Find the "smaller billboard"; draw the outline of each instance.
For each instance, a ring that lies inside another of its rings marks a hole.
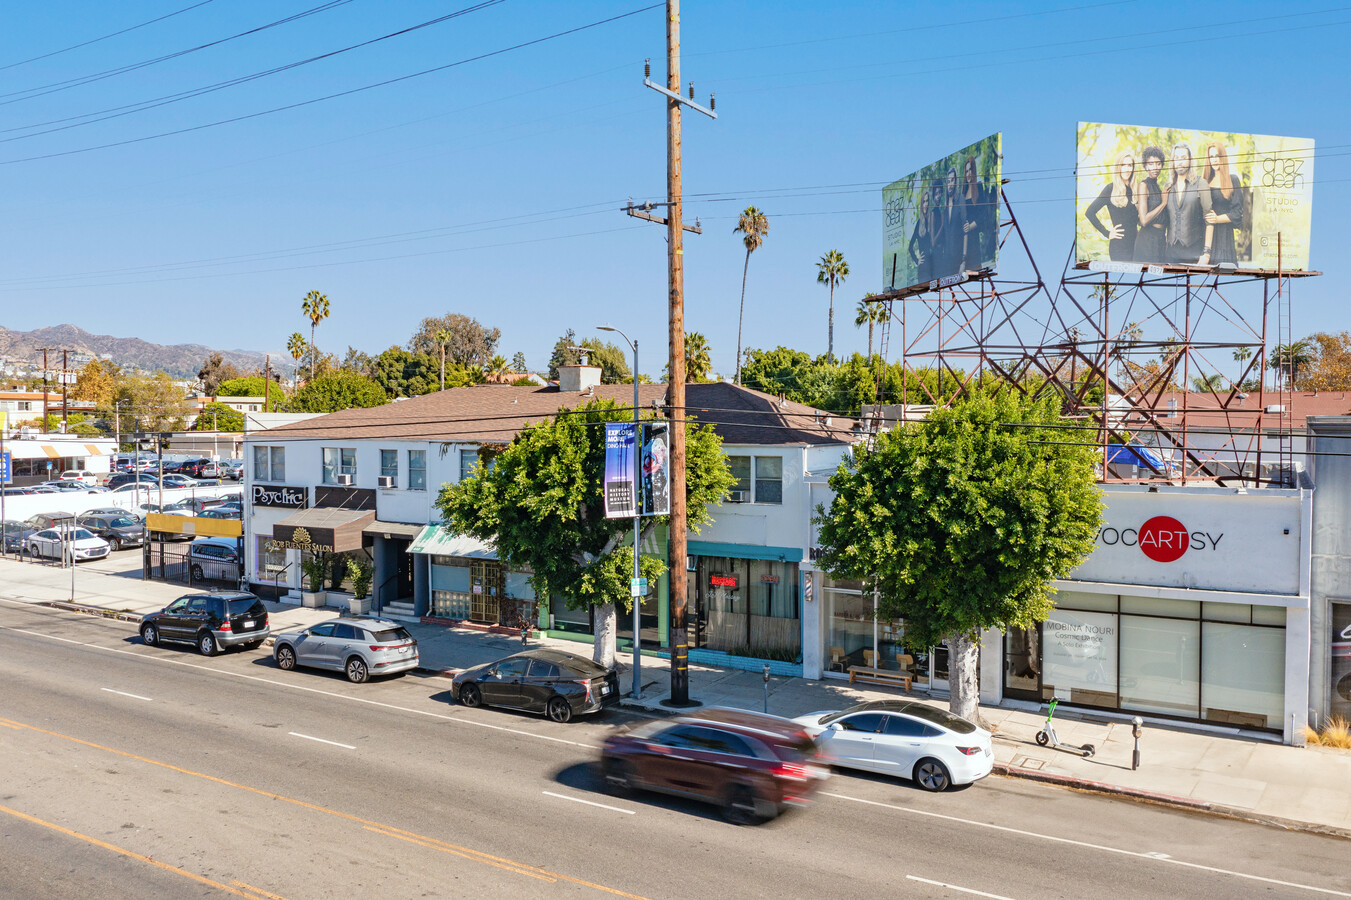
[[[1309,268],[1314,147],[1313,139],[1098,123],[1079,123],[1077,137],[1076,197],[1076,251],[1078,262],[1212,267],[1226,264],[1239,269],[1304,270]]]
[[[664,423],[653,423],[644,426],[643,433],[644,440],[641,471],[642,475],[642,493],[643,515],[670,515],[670,462],[668,425]]]
[[[635,466],[634,458],[636,425],[632,423],[606,423],[606,431],[603,495],[606,518],[633,518],[636,513],[636,494],[634,482]]]
[[[897,180],[883,189],[883,290],[894,291],[926,285],[935,288],[980,271],[994,271],[997,260],[1002,151],[1002,134],[996,133]]]
[[[603,493],[606,518],[630,518],[635,516],[635,502],[641,502],[641,516],[670,515],[670,464],[668,423],[655,422],[639,426],[629,423],[607,423]],[[635,442],[640,448],[640,484],[635,492]],[[637,427],[638,439],[633,438]]]

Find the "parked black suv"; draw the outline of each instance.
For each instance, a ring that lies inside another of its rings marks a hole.
[[[154,647],[164,641],[194,644],[203,655],[210,656],[225,648],[238,645],[246,649],[257,649],[270,634],[267,608],[255,595],[245,592],[222,592],[218,593],[188,595],[180,598],[159,612],[148,615],[143,619],[140,631],[143,642]]]
[[[85,514],[77,518],[77,523],[110,543],[111,550],[116,551],[127,547],[144,545],[146,538],[146,528],[129,513],[122,513],[117,515],[107,514]]]

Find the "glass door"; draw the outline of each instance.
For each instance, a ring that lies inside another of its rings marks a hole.
[[[1038,701],[1042,698],[1040,638],[1039,625],[1028,629],[1014,627],[1004,634],[1004,694],[1011,698]]]

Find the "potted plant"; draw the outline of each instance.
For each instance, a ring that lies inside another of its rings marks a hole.
[[[301,566],[303,576],[308,590],[302,592],[302,605],[311,608],[318,608],[325,605],[326,599],[323,589],[324,580],[328,570],[329,562],[326,554],[320,553],[312,553],[302,559]]]
[[[352,581],[354,595],[349,604],[352,614],[365,614],[369,612],[371,607],[371,600],[369,594],[374,572],[373,562],[364,558],[357,558],[347,560],[348,572]]]

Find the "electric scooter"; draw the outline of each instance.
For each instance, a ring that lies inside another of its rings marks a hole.
[[[1042,729],[1038,731],[1035,737],[1037,744],[1044,747],[1048,745],[1064,751],[1090,758],[1095,754],[1095,747],[1091,744],[1085,744],[1081,747],[1077,747],[1063,743],[1059,740],[1052,723],[1052,719],[1058,700],[1053,698],[1049,705],[1048,716],[1045,724]]]

